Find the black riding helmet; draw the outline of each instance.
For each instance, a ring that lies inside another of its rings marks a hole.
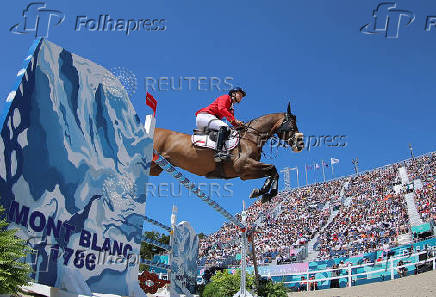
[[[228,95],[232,96],[233,93],[239,91],[243,94],[243,98],[244,97],[246,96],[246,92],[240,87],[236,87],[232,89],[231,89],[228,94]]]

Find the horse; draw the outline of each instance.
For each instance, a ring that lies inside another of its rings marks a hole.
[[[267,177],[262,187],[253,189],[249,198],[255,198],[262,195],[262,203],[270,201],[278,192],[278,185],[279,175],[274,165],[260,162],[263,146],[268,140],[277,135],[279,143],[282,142],[283,146],[289,145],[294,152],[301,152],[304,147],[303,134],[298,129],[295,115],[291,113],[291,107],[289,102],[286,112],[267,114],[252,120],[237,128],[240,140],[238,145],[230,152],[231,158],[218,163],[214,161],[215,150],[196,146],[191,142],[191,135],[160,128],[155,128],[153,149],[174,166],[188,171],[196,175],[211,178],[229,179],[238,177],[243,180],[257,179]],[[158,165],[152,162],[150,169],[150,176],[157,176],[163,171]]]

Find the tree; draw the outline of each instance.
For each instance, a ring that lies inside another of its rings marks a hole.
[[[8,223],[5,218],[0,220],[0,294],[12,294],[18,292],[21,286],[26,285],[31,281],[30,274],[32,270],[28,264],[21,260],[25,259],[26,255],[33,251],[26,245],[25,241],[15,236],[17,230],[13,229],[7,230]],[[0,206],[0,217],[3,217],[4,208]]]
[[[211,282],[207,284],[201,294],[202,297],[231,297],[239,291],[240,287],[240,280],[241,274],[239,270],[235,274],[231,274],[226,271],[217,271],[215,275],[211,277]],[[265,297],[287,297],[287,290],[283,283],[276,283],[271,280],[263,279],[260,282],[258,292],[258,296]],[[254,293],[254,286],[255,282],[254,275],[247,274],[246,279],[247,289]]]
[[[222,271],[217,271],[215,275],[211,277],[211,282],[206,285],[202,293],[202,297],[229,297],[233,296],[239,291],[240,287],[240,279],[241,275],[239,269],[235,274],[231,274],[226,271],[220,272]],[[247,275],[246,280],[247,288],[252,288],[254,284],[254,277],[250,275]]]
[[[140,252],[141,258],[145,259],[149,259],[151,260],[155,254],[163,253],[167,252],[163,249],[147,243],[143,242],[142,241]],[[146,238],[154,240],[160,243],[169,245],[170,241],[170,237],[167,235],[162,234],[158,232],[146,232],[143,234]],[[149,268],[149,267],[150,266],[141,264],[140,267],[140,271],[142,271]]]
[[[274,282],[270,279],[262,278],[261,279],[259,283],[258,295],[264,297],[286,297],[287,295],[287,290],[283,283],[279,282]]]

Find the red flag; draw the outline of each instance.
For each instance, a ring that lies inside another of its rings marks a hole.
[[[150,94],[147,91],[146,96],[146,104],[150,107],[152,108],[153,112],[153,116],[155,116],[157,106],[157,102],[155,98]]]
[[[154,151],[153,153],[153,157],[152,161],[155,161],[159,158],[158,153],[157,155]]]

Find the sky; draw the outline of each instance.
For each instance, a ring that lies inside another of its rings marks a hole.
[[[50,24],[47,39],[72,52],[110,69],[120,69],[137,79],[131,101],[141,119],[151,112],[145,104],[146,89],[158,99],[157,126],[189,134],[195,126],[195,111],[206,106],[236,84],[247,90],[247,96],[235,109],[236,118],[245,122],[267,113],[284,112],[289,101],[297,120],[298,128],[307,136],[313,136],[312,143],[324,136],[342,136],[338,148],[323,144],[297,154],[285,148],[275,149],[262,161],[275,164],[278,170],[288,167],[299,167],[299,185],[306,184],[305,165],[337,158],[333,175],[330,166],[325,172],[327,179],[354,173],[352,159],[358,157],[360,172],[409,158],[409,143],[416,156],[436,149],[436,102],[436,16],[433,26],[428,26],[436,15],[436,2],[428,0],[416,1],[391,1],[397,5],[389,10],[391,31],[398,32],[398,38],[387,38],[382,30],[372,34],[363,34],[360,29],[367,24],[372,31],[373,12],[382,1],[321,1],[291,1],[287,0],[265,1],[231,0],[211,1],[190,0],[180,1],[45,1],[47,9],[57,10],[64,14],[65,20],[58,25]],[[172,205],[178,206],[178,221],[188,220],[197,232],[211,233],[217,230],[226,220],[163,172],[160,177],[149,177],[146,215],[169,225]],[[6,98],[14,84],[16,74],[36,33],[14,34],[9,29],[23,20],[22,11],[31,1],[2,1],[0,35],[2,42],[0,58],[0,98]],[[249,205],[255,202],[248,197],[252,189],[263,185],[263,180],[210,180],[184,172],[232,214],[242,211],[242,201]],[[157,19],[155,31],[136,25],[137,29],[130,32],[92,29],[101,14],[116,20],[131,20],[131,29],[143,19]],[[322,181],[321,170],[308,169],[308,183]],[[381,8],[377,14],[381,25],[386,18]],[[291,185],[296,187],[296,175],[291,172]],[[158,230],[153,226],[145,225],[145,230]],[[282,174],[279,185],[281,190],[284,186]],[[156,81],[154,90],[150,83]]]

